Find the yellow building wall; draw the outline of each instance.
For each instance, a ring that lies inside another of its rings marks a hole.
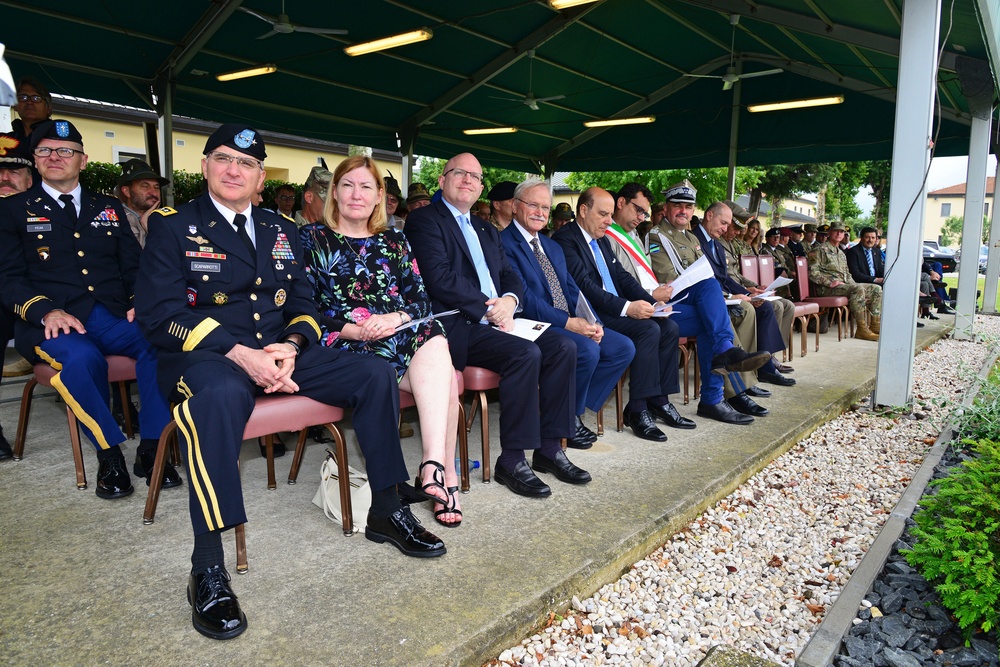
[[[934,195],[928,197],[925,212],[923,240],[938,240],[942,227],[949,217],[959,216],[965,218],[965,196]],[[989,217],[993,215],[993,196],[987,194],[984,200]],[[942,214],[943,204],[950,204],[950,212]],[[957,249],[957,245],[952,246]]]

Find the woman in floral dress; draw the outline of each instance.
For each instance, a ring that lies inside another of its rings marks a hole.
[[[459,414],[458,384],[443,329],[434,319],[396,330],[404,325],[431,315],[431,305],[404,234],[387,226],[384,185],[374,160],[356,155],[342,162],[334,173],[324,209],[324,221],[301,228],[305,267],[321,316],[321,344],[338,347],[356,353],[383,356],[396,370],[400,388],[413,394],[420,419],[423,454],[417,484],[425,494],[436,498],[434,516],[440,524],[451,527],[459,525],[463,517],[457,501],[458,481],[454,466],[442,464],[454,462]]]

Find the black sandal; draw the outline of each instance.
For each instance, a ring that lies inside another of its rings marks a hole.
[[[426,500],[445,505],[449,505],[449,501],[444,500],[440,497],[429,493],[428,488],[438,488],[448,497],[448,491],[445,485],[445,470],[443,465],[437,461],[427,460],[420,464],[417,475],[414,482],[415,493],[419,495]],[[421,475],[422,471],[425,466],[432,466],[435,470],[432,477],[432,481],[425,484],[421,484]]]
[[[455,528],[460,526],[462,522],[463,514],[461,510],[457,508],[457,501],[455,495],[459,489],[456,485],[452,487],[447,487],[447,491],[449,496],[449,501],[447,504],[443,503],[438,499],[437,503],[445,506],[445,508],[434,512],[434,519],[441,525],[450,528]],[[440,520],[440,515],[449,514],[458,514],[460,520],[450,523]]]

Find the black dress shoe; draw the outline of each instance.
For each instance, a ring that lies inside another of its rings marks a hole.
[[[647,409],[640,412],[635,412],[625,411],[623,415],[623,421],[625,425],[631,427],[636,436],[644,439],[659,442],[666,442],[667,436],[657,428],[655,421],[651,413]]]
[[[532,456],[532,468],[537,471],[554,474],[561,482],[572,484],[586,484],[592,480],[591,475],[586,471],[573,464],[562,450],[557,453],[555,458],[551,459],[541,454],[537,449]]]
[[[932,313],[928,311],[927,316],[926,314],[927,319],[932,320],[939,320],[940,318]]]
[[[567,439],[567,447],[577,449],[589,449],[597,439],[597,435],[583,424],[581,419],[578,415],[576,418],[576,430],[573,437]]]
[[[745,415],[749,415],[755,417],[761,417],[766,415],[770,412],[765,408],[757,404],[749,397],[744,392],[727,400],[728,404],[739,412]]]
[[[131,495],[134,490],[122,455],[108,459],[101,460],[99,464],[96,492],[97,496],[104,499],[116,499]]]
[[[796,384],[796,380],[782,376],[780,373],[758,373],[758,381],[774,384],[781,386],[792,386]]]
[[[752,386],[747,389],[745,393],[750,396],[760,398],[767,398],[772,396],[771,392],[758,386]]]
[[[272,445],[274,458],[278,458],[284,456],[286,452],[286,448],[279,436],[275,434],[273,437],[273,441]],[[258,438],[258,442],[261,456],[266,458],[266,447],[263,438]]]
[[[368,512],[365,535],[368,540],[378,543],[391,543],[407,556],[426,558],[436,557],[446,554],[445,545],[438,537],[423,527],[407,505],[387,517],[381,519]]]
[[[195,629],[203,635],[213,639],[226,640],[237,636],[247,629],[247,620],[239,605],[237,597],[229,586],[230,576],[223,566],[217,565],[192,573],[189,578],[187,593],[188,600],[192,607],[192,622]]]
[[[11,446],[0,430],[0,460],[4,460],[9,459],[13,457],[13,452]]]
[[[494,469],[494,477],[498,483],[505,485],[513,492],[519,495],[538,498],[551,496],[551,489],[533,473],[526,459],[517,463],[513,471],[507,471],[498,461]]]
[[[149,486],[151,474],[154,468],[155,460],[155,449],[145,449],[137,452],[133,468],[133,473],[138,477],[146,477],[146,486]],[[182,481],[174,466],[166,462],[164,468],[162,484],[161,488],[170,488],[182,485]]]
[[[922,328],[926,325],[922,324],[924,323],[918,322],[916,324],[917,329],[918,328]]]
[[[697,423],[680,415],[672,404],[669,402],[662,406],[656,406],[650,403],[647,403],[648,410],[654,417],[661,420],[668,426],[680,429],[695,429]]]
[[[950,307],[943,304],[938,306],[937,311],[940,314],[949,314],[947,315],[955,314],[955,311]]]
[[[730,372],[748,372],[756,370],[767,363],[771,357],[770,352],[762,351],[750,353],[738,347],[733,347],[725,352],[713,356],[711,364],[713,373],[724,375]]]
[[[751,416],[742,414],[733,409],[727,402],[723,401],[714,405],[708,405],[703,402],[699,403],[697,410],[698,415],[726,423],[741,425],[750,425],[755,420]]]
[[[789,373],[794,372],[794,368],[789,365],[778,363],[776,361],[775,366],[779,373]]]

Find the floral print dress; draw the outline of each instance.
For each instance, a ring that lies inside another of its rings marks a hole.
[[[403,311],[415,320],[431,315],[431,304],[404,233],[391,228],[371,237],[357,238],[345,236],[317,222],[303,227],[300,231],[304,255],[304,265],[321,317],[320,343],[329,347],[334,346],[358,353],[382,356],[395,368],[398,380],[403,377],[415,352],[424,342],[437,335],[444,335],[443,327],[434,320],[400,331],[393,336],[371,341],[347,340],[339,335],[346,323],[360,324],[373,315]]]

